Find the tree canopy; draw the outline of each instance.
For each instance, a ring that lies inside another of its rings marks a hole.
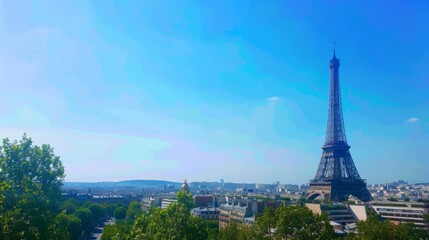
[[[127,211],[124,207],[120,206],[122,207],[117,207],[114,211],[114,215],[115,219],[125,219],[126,217],[126,211]]]
[[[73,214],[76,216],[80,219],[83,230],[85,235],[91,234],[90,233],[94,226],[93,217],[92,213],[91,212],[88,208],[83,208],[76,210],[77,211]]]
[[[96,224],[100,223],[102,220],[104,216],[106,211],[104,207],[102,205],[95,203],[93,203],[89,205],[88,208],[91,212],[93,219],[93,223]]]
[[[429,239],[428,231],[417,229],[413,224],[409,223],[396,225],[389,221],[381,221],[376,217],[371,217],[365,221],[361,221],[357,223],[357,234],[350,234],[345,238],[348,240],[375,240],[379,239],[396,240],[412,240]]]
[[[132,222],[133,221],[143,213],[140,203],[136,201],[132,201],[129,205],[127,210],[126,212],[126,216],[127,220]]]
[[[191,215],[190,210],[191,204],[189,200],[190,195],[182,191],[178,193],[178,201],[169,205],[166,209],[152,208],[148,214],[144,214],[137,218],[131,231],[130,238],[133,239],[165,239],[178,240],[187,239],[191,240],[207,239],[208,235],[207,228],[202,220]]]
[[[81,222],[79,218],[73,215],[69,215],[64,212],[61,212],[55,219],[53,224],[50,230],[50,233],[51,239],[64,239],[77,240],[81,238],[83,231],[81,224]]]
[[[40,146],[34,145],[32,140],[25,133],[21,140],[12,142],[6,138],[0,148],[0,221],[1,227],[0,234],[0,239],[47,239],[49,235],[49,226],[53,223],[61,191],[61,187],[65,177],[64,169],[59,157],[55,155],[52,148],[47,143]]]

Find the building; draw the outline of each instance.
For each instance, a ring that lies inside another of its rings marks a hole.
[[[256,190],[260,192],[264,192],[267,188],[267,185],[263,184],[255,184],[255,186]]]
[[[161,205],[161,209],[165,209],[171,204],[177,202],[177,199],[171,198],[164,198],[163,200],[162,198]]]
[[[220,212],[219,208],[212,207],[208,208],[203,208],[199,207],[191,210],[191,214],[196,217],[207,220],[218,220],[219,216],[219,212]]]
[[[361,220],[365,221],[367,218],[365,207],[364,205],[348,205],[339,203],[330,205],[331,204],[317,204],[307,203],[306,205],[313,213],[318,214],[325,213],[331,221],[335,223],[343,226],[343,227],[352,223],[356,223]]]
[[[219,211],[220,209],[219,216],[219,227],[222,228],[226,226],[231,222],[235,222],[240,224],[244,224],[251,225],[255,222],[257,215],[262,214],[265,208],[269,207],[273,208],[277,208],[285,204],[284,202],[280,201],[266,201],[251,199],[236,199],[230,204],[224,204],[220,206]]]
[[[175,195],[173,194],[154,194],[156,195],[151,195],[146,197],[142,199],[140,203],[143,211],[150,211],[148,210],[152,207],[160,207],[165,209],[171,202],[173,202],[177,201]]]
[[[388,219],[394,223],[398,224],[403,223],[413,223],[417,227],[429,231],[429,223],[424,221],[423,217],[425,214],[429,214],[429,203],[409,202],[398,202],[374,201],[371,203],[371,207],[382,219]]]
[[[193,197],[195,206],[198,207],[214,207],[215,205],[215,197],[212,195],[197,195]]]
[[[141,204],[142,210],[146,212],[152,207],[159,207],[161,206],[161,202],[162,198],[159,196],[149,196],[151,197],[144,198],[142,199]]]
[[[299,191],[299,185],[293,184],[280,184],[278,185],[277,186],[277,192],[294,192]]]
[[[252,217],[252,207],[247,206],[231,205],[225,204],[220,207],[219,218],[219,227],[222,228],[226,227],[231,222],[235,222],[240,224],[244,224],[245,222],[245,218],[249,218]]]
[[[224,196],[216,195],[218,196],[214,196],[215,203],[215,207],[219,207],[223,204],[227,203],[227,198],[228,197]]]

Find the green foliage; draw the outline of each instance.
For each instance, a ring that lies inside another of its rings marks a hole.
[[[217,220],[205,220],[204,222],[207,228],[208,234],[208,239],[212,240],[217,239],[218,239],[219,231],[219,221]]]
[[[324,198],[322,202],[325,204],[332,204],[332,203],[329,198]]]
[[[177,193],[177,202],[182,205],[186,207],[189,211],[193,208],[195,207],[195,205],[193,199],[192,194],[188,194],[183,190],[182,190]]]
[[[91,212],[93,219],[93,223],[96,224],[101,223],[102,219],[105,215],[105,210],[103,206],[99,204],[95,203],[93,203],[89,205],[88,208]]]
[[[271,208],[267,208],[261,216],[257,218],[255,224],[250,227],[243,225],[238,225],[231,221],[228,226],[221,230],[219,234],[219,239],[224,240],[231,239],[246,239],[263,240],[276,239],[280,240],[285,239],[334,239],[335,235],[333,230],[326,215],[314,215],[306,206],[283,206],[275,210]]]
[[[73,214],[76,210],[78,208],[78,204],[77,204],[76,200],[71,198],[72,199],[67,199],[67,200],[61,203],[60,208],[61,210],[65,210],[67,214]]]
[[[286,207],[282,206],[275,211],[276,230],[274,234],[275,239],[330,239],[334,238],[334,232],[332,227],[329,223],[329,220],[325,214],[319,215],[313,214],[307,207],[295,206],[290,206]]]
[[[275,209],[271,208],[266,208],[263,213],[260,217],[256,219],[256,223],[253,227],[256,237],[257,235],[259,239],[268,239],[271,235],[271,229],[274,229],[276,226],[276,222]]]
[[[132,226],[131,225],[127,225],[123,223],[116,223],[112,225],[107,225],[103,230],[102,237],[101,235],[101,240],[112,240],[127,239],[127,235],[130,231]]]
[[[290,203],[291,202],[291,198],[287,197],[280,197],[280,200],[287,202],[285,203]]]
[[[64,212],[62,212],[58,215],[57,215],[54,221],[54,224],[51,226],[50,233],[52,239],[64,239],[77,240],[81,238],[83,231],[81,224],[81,222],[79,218],[73,215],[69,215]]]
[[[369,219],[370,218],[378,219],[381,217],[371,208],[367,208],[369,207],[365,208],[366,213]]]
[[[429,223],[429,214],[423,214],[423,220],[427,223]]]
[[[218,240],[240,240],[261,239],[265,239],[263,238],[259,238],[253,234],[252,230],[253,229],[245,225],[240,225],[234,222],[231,222],[231,223],[220,231]]]
[[[48,145],[44,144],[40,146],[33,145],[32,140],[24,134],[21,140],[12,142],[7,138],[3,140],[3,144],[0,148],[0,228],[0,239],[47,239],[49,234],[49,226],[53,224],[61,192],[61,187],[65,176],[63,167],[59,157],[55,155],[52,148]]]
[[[358,222],[357,227],[357,234],[347,236],[346,240],[375,240],[379,239],[396,240],[409,240],[428,239],[429,237],[427,232],[423,230],[416,229],[412,224],[402,224],[396,225],[387,220],[383,222],[375,218],[370,218],[365,221]]]
[[[299,200],[298,198],[297,204],[301,206],[305,206],[305,203],[307,203],[307,199],[305,198],[300,198]]]
[[[123,207],[117,207],[114,211],[114,218],[118,220],[120,219],[124,219],[126,218],[126,214],[127,210]]]
[[[94,226],[92,213],[91,212],[88,208],[81,208],[77,210],[76,211],[74,214],[76,216],[80,219],[83,230],[85,235],[89,235],[91,232]]]
[[[104,203],[103,206],[107,215],[112,217],[113,215],[114,217],[114,212],[116,208],[116,205],[111,203]]]
[[[207,239],[208,235],[206,226],[202,220],[192,216],[185,205],[178,202],[172,204],[166,209],[152,208],[149,213],[141,216],[136,220],[130,234],[130,239],[169,239],[173,240],[190,239],[194,240],[203,239]]]
[[[132,201],[129,205],[127,210],[126,213],[126,218],[129,222],[133,222],[134,220],[142,214],[143,214],[140,203],[136,201]]]
[[[299,200],[298,198],[297,204],[303,206],[307,203],[317,203],[317,204],[321,203],[321,201],[317,199],[312,200],[304,198],[300,198]],[[330,204],[330,202],[328,201],[323,201],[325,202],[323,203]]]

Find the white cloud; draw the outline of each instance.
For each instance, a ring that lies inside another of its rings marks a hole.
[[[266,98],[266,100],[270,101],[271,102],[275,102],[280,100],[280,97],[274,96]]]
[[[420,119],[415,117],[414,117],[407,119],[406,122],[411,123],[415,123],[420,121]]]

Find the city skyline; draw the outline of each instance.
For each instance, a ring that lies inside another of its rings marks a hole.
[[[382,3],[303,2],[297,3],[274,2],[270,4],[218,1],[204,4],[192,1],[181,3],[164,1],[115,3],[107,1],[93,3],[82,1],[59,3],[48,1],[29,3],[17,2],[0,2],[0,81],[2,88],[0,99],[4,104],[0,117],[0,138],[18,139],[25,132],[38,144],[49,143],[63,161],[66,171],[66,181],[116,181],[134,179],[159,179],[175,181],[218,181],[222,178],[229,182],[259,182],[306,183],[312,178],[319,162],[326,126],[329,84],[329,67],[334,41],[341,64],[340,78],[346,134],[359,174],[370,183],[389,182],[404,179],[410,182],[428,182],[425,166],[429,150],[425,145],[429,142],[429,76],[428,15],[429,4],[424,2],[391,2],[388,7]]]

